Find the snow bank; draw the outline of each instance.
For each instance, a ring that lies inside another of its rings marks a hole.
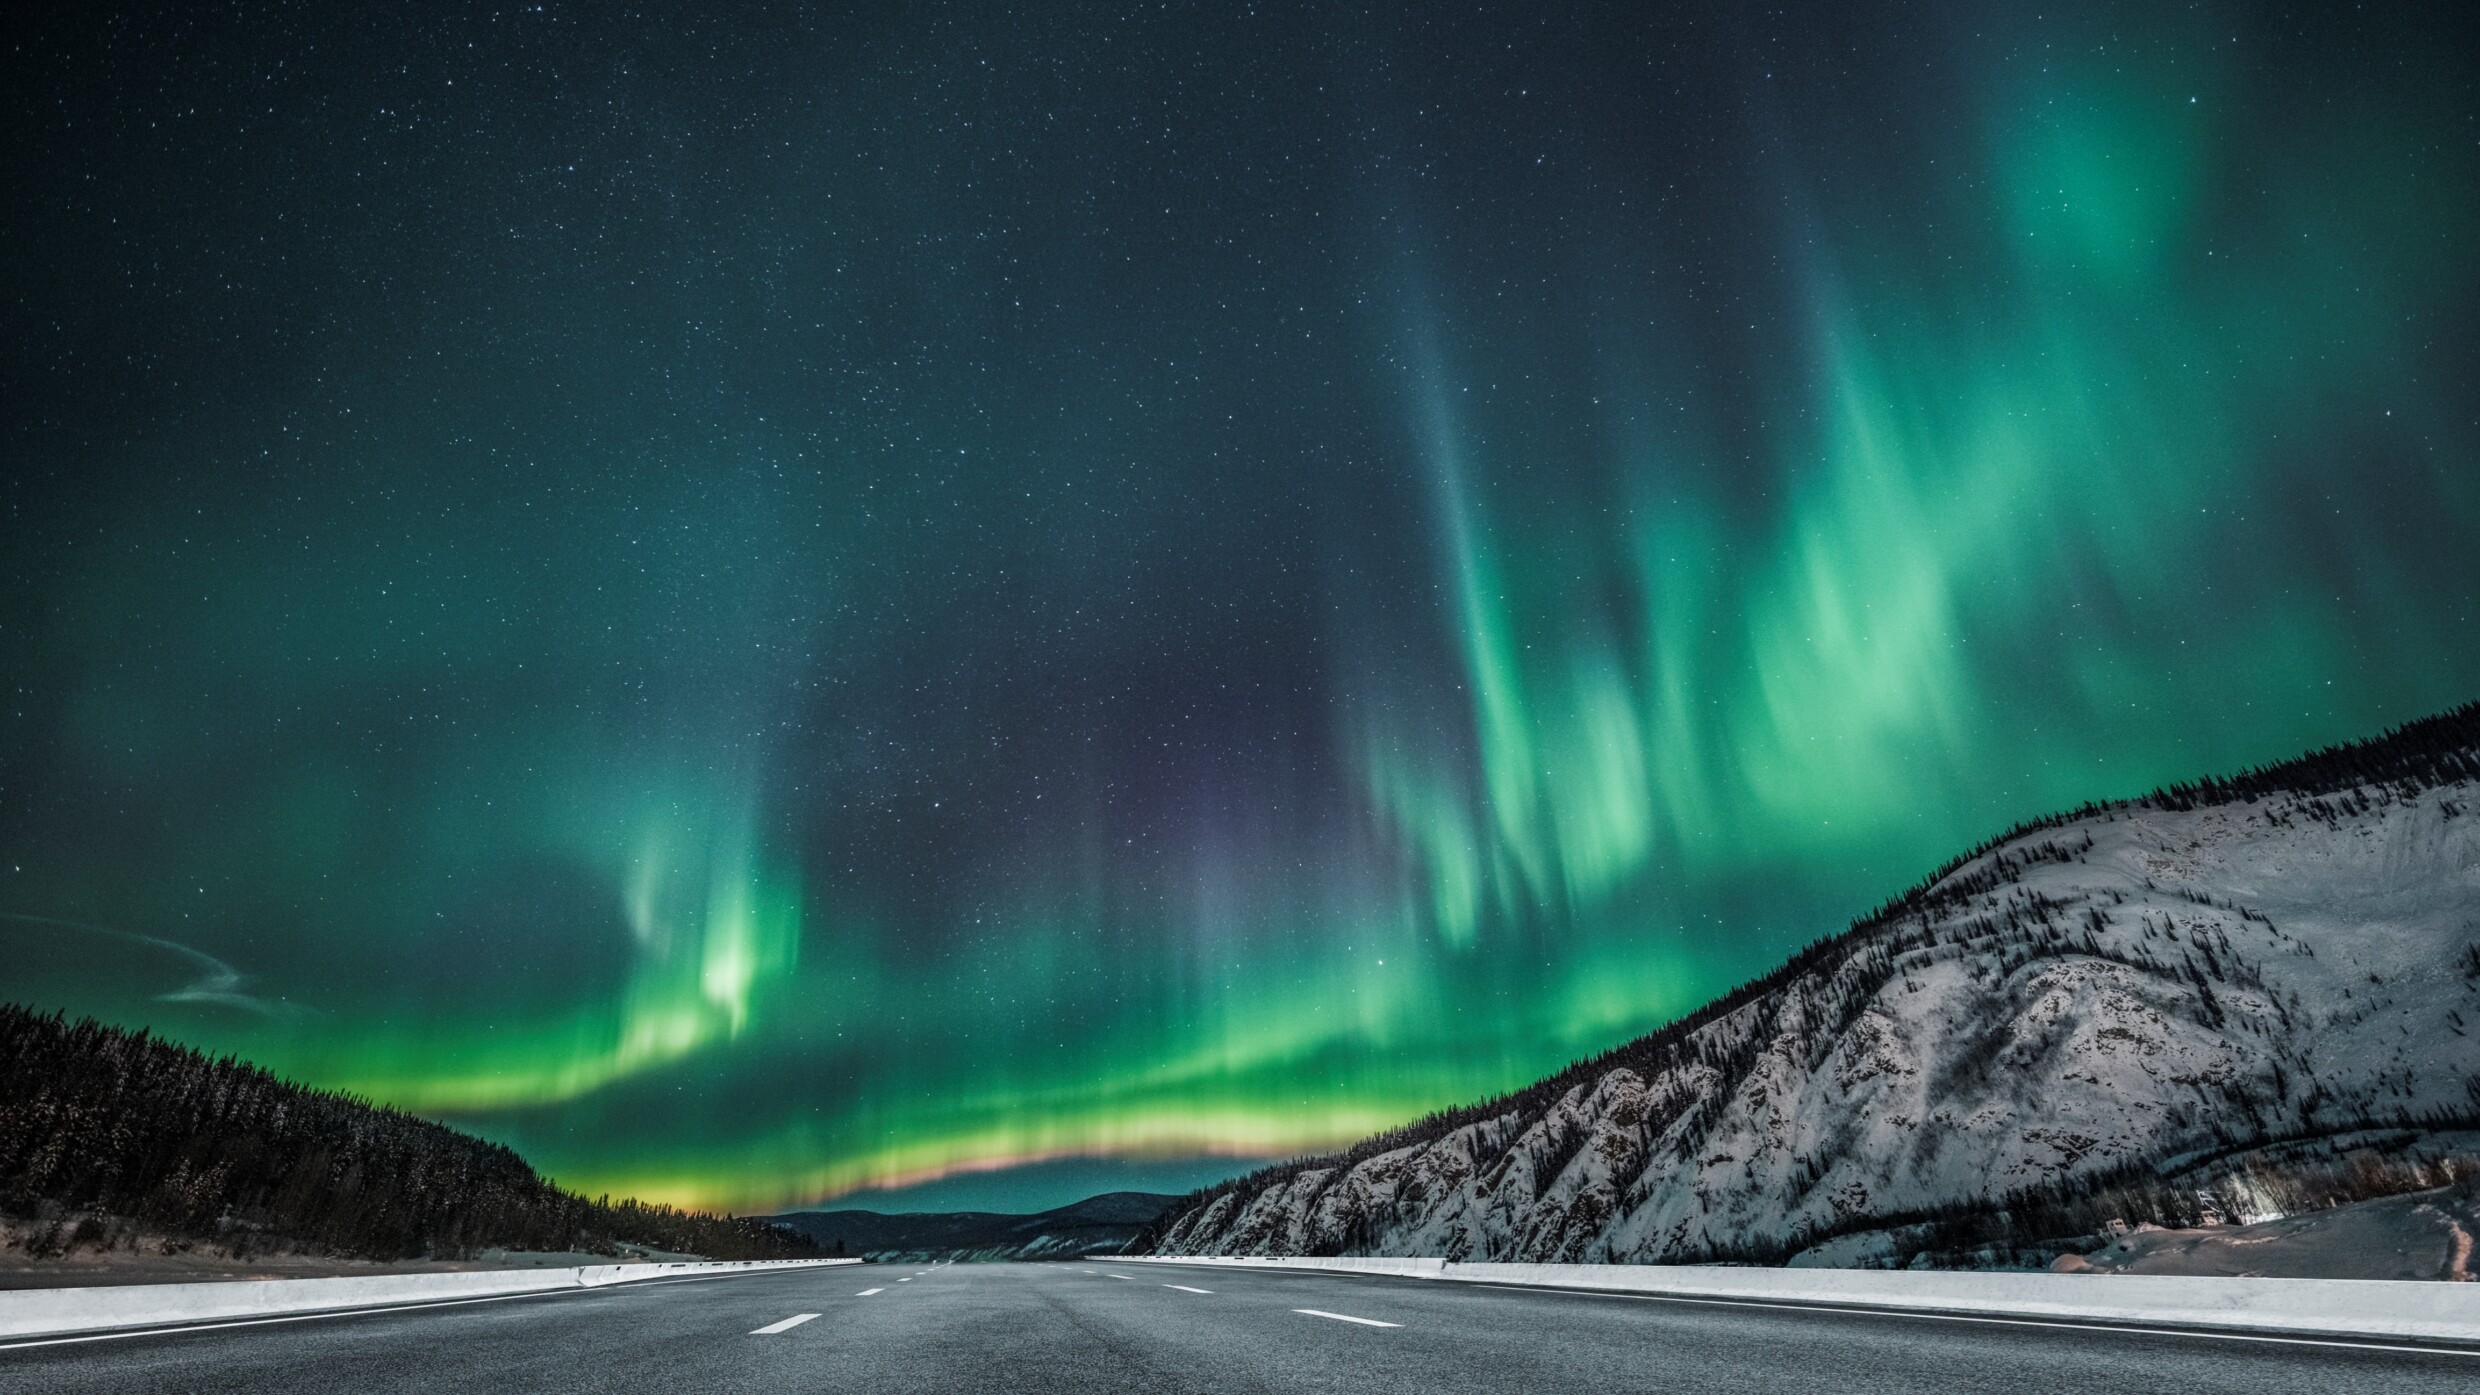
[[[663,1263],[263,1281],[205,1282],[0,1292],[0,1338],[21,1338],[162,1327],[585,1289],[671,1278],[720,1276],[861,1263],[854,1259]]]
[[[2028,1318],[2242,1333],[2390,1339],[2480,1345],[2480,1284],[2104,1275],[1802,1270],[1717,1266],[1455,1263],[1432,1259],[1250,1257],[1144,1258],[1116,1262],[1235,1268],[1276,1268],[1377,1274],[1442,1281],[1976,1316]]]

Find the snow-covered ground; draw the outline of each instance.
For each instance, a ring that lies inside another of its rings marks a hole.
[[[2087,1255],[2065,1256],[2055,1267],[2062,1271],[2218,1277],[2327,1278],[2469,1282],[2480,1277],[2480,1256],[2475,1256],[2475,1236],[2480,1236],[2480,1192],[2466,1187],[2428,1190],[2246,1224],[2192,1229],[2140,1228]]]
[[[2257,1139],[2301,1137],[2368,1123],[2428,1129],[2480,1116],[2480,795],[2467,779],[2423,789],[2412,781],[2178,808],[2140,802],[2100,809],[2007,839],[1722,1014],[1635,1043],[1494,1115],[1350,1164],[1274,1172],[1182,1214],[1160,1237],[1161,1253],[1438,1255],[1466,1260],[1666,1262],[1802,1244],[1893,1220],[2140,1165],[2168,1171]]]

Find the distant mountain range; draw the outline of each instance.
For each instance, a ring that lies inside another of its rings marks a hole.
[[[1139,1241],[1152,1252],[1440,1255],[1471,1260],[1899,1264],[2037,1263],[2098,1249],[2137,1222],[2177,1226],[2258,1220],[2469,1177],[2480,1114],[2480,703],[2376,738],[2246,774],[2037,820],[1968,853],[1883,908],[1684,1020],[1508,1096],[1435,1116],[1332,1155],[1285,1163],[1186,1197]]]
[[[824,1252],[892,1261],[1052,1259],[1117,1253],[1181,1198],[1162,1194],[1123,1191],[1107,1193],[1052,1210],[1030,1214],[973,1212],[886,1214],[865,1210],[793,1212],[768,1219],[807,1236]]]

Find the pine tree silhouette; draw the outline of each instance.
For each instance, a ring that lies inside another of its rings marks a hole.
[[[586,1200],[542,1180],[512,1149],[349,1095],[306,1088],[229,1057],[217,1060],[150,1035],[0,1004],[0,1213],[62,1220],[32,1239],[37,1252],[91,1241],[108,1232],[103,1216],[186,1241],[214,1243],[239,1253],[275,1248],[375,1259],[462,1258],[487,1248],[615,1254],[624,1245],[724,1259],[797,1258],[815,1253],[813,1242],[783,1227],[626,1200]]]

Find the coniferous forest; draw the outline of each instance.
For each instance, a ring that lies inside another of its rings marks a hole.
[[[36,1222],[25,1243],[40,1256],[138,1234],[246,1255],[287,1250],[375,1260],[457,1259],[488,1249],[616,1254],[623,1246],[725,1259],[795,1258],[816,1253],[806,1236],[758,1221],[571,1194],[541,1177],[512,1149],[352,1096],[302,1087],[232,1058],[218,1060],[146,1034],[0,1004],[0,1215]]]

